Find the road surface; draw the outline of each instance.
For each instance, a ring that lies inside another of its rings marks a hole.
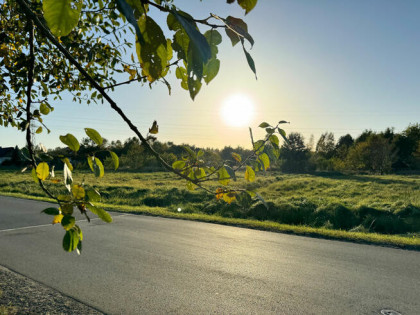
[[[78,223],[84,231],[84,248],[81,256],[62,251],[61,240],[64,233],[61,227],[50,225],[51,217],[39,213],[49,204],[0,196],[0,264],[47,285],[98,309],[111,314],[369,314],[379,314],[384,309],[391,309],[403,314],[420,314],[420,252],[318,239],[212,224],[145,216],[113,214],[115,222],[106,225],[98,220],[90,222],[82,221]]]

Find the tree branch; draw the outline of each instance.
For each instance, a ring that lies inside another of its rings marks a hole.
[[[215,18],[213,14],[210,14],[210,16],[204,19],[192,19],[194,22],[209,26],[209,27],[214,28],[225,28],[228,26],[224,25],[219,25],[210,23],[207,21],[211,18]],[[170,13],[173,11],[163,6],[148,0],[147,0],[144,2],[158,9],[163,12],[167,12]]]
[[[28,83],[26,91],[27,100],[26,109],[26,115],[28,124],[29,124],[26,130],[26,140],[31,161],[33,168],[36,168],[36,162],[31,137],[31,133],[30,122],[32,119],[31,106],[32,102],[31,98],[31,94],[34,81],[34,67],[35,63],[34,44],[34,26],[32,20],[28,20],[29,36],[29,51],[28,74]],[[41,180],[38,177],[38,182],[42,190],[51,198],[57,200],[46,188]]]
[[[25,0],[16,0],[29,20],[33,22],[53,45],[60,51],[71,64],[73,64],[86,79],[108,102],[111,108],[115,110],[129,127],[136,135],[154,157],[162,164],[164,168],[172,172],[180,177],[189,181],[203,189],[208,190],[199,184],[197,180],[194,180],[172,168],[151,146],[138,129],[131,121],[111,97],[106,93],[105,88],[101,86],[88,74],[84,68],[60,43],[38,17],[31,9]]]

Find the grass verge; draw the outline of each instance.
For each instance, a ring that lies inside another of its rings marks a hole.
[[[163,207],[115,205],[99,203],[99,205],[110,211],[156,216],[220,224],[268,231],[321,238],[384,246],[415,250],[420,250],[420,238],[417,234],[413,235],[387,235],[375,233],[353,232],[323,228],[318,228],[301,225],[293,225],[283,224],[271,221],[263,221],[248,219],[230,218],[199,213],[186,213],[171,211]],[[51,199],[43,197],[32,196],[20,193],[10,193],[0,192],[1,195],[34,200],[51,202]]]
[[[17,314],[17,308],[14,306],[10,304],[6,305],[0,305],[0,315],[13,315]],[[3,293],[0,289],[0,297],[2,297]]]

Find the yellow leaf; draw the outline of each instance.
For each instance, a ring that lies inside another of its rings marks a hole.
[[[238,154],[233,152],[232,155],[232,156],[236,161],[240,163],[242,160],[241,156]]]
[[[83,187],[79,185],[75,184],[77,185],[73,185],[71,191],[72,189],[72,193],[75,199],[83,199],[85,196],[85,191]]]
[[[39,164],[36,169],[36,173],[37,177],[41,180],[45,180],[49,175],[49,167],[47,163],[45,162],[43,162]]]
[[[255,179],[255,173],[254,171],[250,166],[246,166],[245,179],[249,182],[253,182]]]
[[[223,200],[229,204],[230,204],[234,201],[236,200],[236,193],[234,192],[228,192],[230,193],[225,193],[223,196]]]
[[[52,222],[52,224],[62,223],[61,222],[61,221],[64,216],[61,214],[57,214],[59,215],[54,216],[54,218]]]
[[[158,132],[158,128],[157,121],[154,121],[152,126],[153,127],[149,128],[149,133],[153,134],[157,134]]]
[[[217,200],[219,200],[223,198],[224,193],[224,189],[222,188],[217,188],[216,191],[216,196]]]

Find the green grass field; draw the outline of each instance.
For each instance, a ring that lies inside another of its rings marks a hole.
[[[236,225],[260,229],[363,242],[391,245],[409,248],[420,248],[420,175],[388,175],[384,176],[362,175],[290,175],[271,173],[259,174],[256,181],[250,184],[240,179],[234,184],[241,188],[255,189],[263,196],[269,207],[268,209],[260,202],[253,203],[250,207],[244,208],[235,203],[229,205],[201,190],[191,191],[186,189],[185,182],[168,173],[146,173],[108,172],[103,179],[98,179],[88,172],[74,176],[75,183],[84,183],[99,190],[102,196],[102,206],[109,210],[123,211]],[[8,170],[0,170],[0,194],[21,197],[46,199],[44,194],[28,173],[24,173]],[[51,189],[64,192],[62,184],[48,184]],[[208,185],[214,191],[218,186],[217,181]],[[62,175],[58,171],[57,178]]]

